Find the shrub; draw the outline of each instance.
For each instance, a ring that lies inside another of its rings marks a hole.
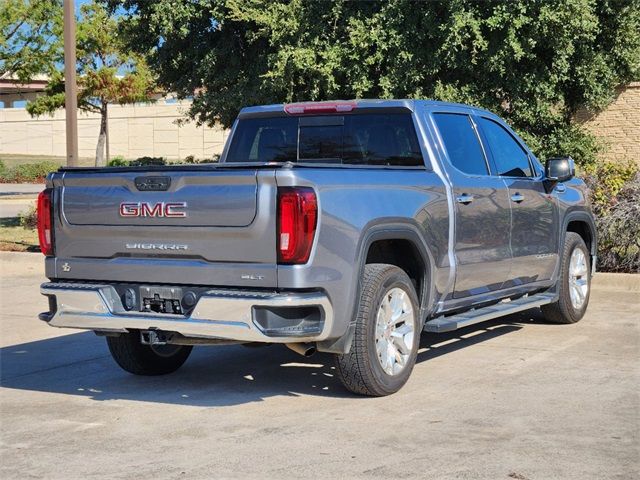
[[[56,171],[61,166],[57,162],[49,161],[44,161],[36,163],[30,163],[20,164],[10,168],[0,168],[0,181],[5,182],[28,183],[42,183],[50,172]]]
[[[186,164],[188,165],[208,163],[213,163],[219,160],[220,155],[215,155],[211,158],[205,159],[198,159],[193,155],[189,155],[180,160],[168,162],[164,157],[141,157],[135,160],[128,161],[121,156],[115,156],[108,162],[107,166],[112,167],[141,166],[168,165],[182,165]]]
[[[134,160],[127,160],[122,156],[115,156],[108,162],[107,166],[112,167],[144,166],[149,166],[166,165],[167,163],[166,159],[162,157],[150,157],[148,156],[140,157]]]
[[[640,272],[640,205],[640,176],[637,165],[633,163],[603,162],[584,169],[584,178],[590,189],[592,205],[595,216],[598,239],[598,269],[602,271],[617,272]]]
[[[182,164],[197,164],[214,163],[218,161],[220,155],[215,155],[211,158],[198,159],[193,155],[189,155],[184,158],[173,163],[177,165]]]
[[[50,172],[58,170],[60,166],[58,163],[50,161],[45,161],[37,163],[30,163],[18,165],[13,169],[18,182],[43,181]]]
[[[615,198],[610,201],[607,208],[602,208],[596,218],[596,224],[598,232],[598,266],[600,270],[615,272],[627,272],[640,273],[640,173],[636,173],[635,177],[621,187]]]
[[[594,212],[599,215],[604,215],[609,208],[614,205],[618,194],[628,181],[632,180],[636,174],[638,168],[636,164],[631,162],[616,162],[606,161],[593,165],[587,166],[580,172],[590,189]]]
[[[19,215],[19,222],[21,226],[27,229],[33,229],[37,228],[37,211],[35,206],[31,206],[28,211]]]
[[[112,167],[118,167],[129,166],[130,162],[126,160],[123,156],[113,156],[107,164],[107,166]]]
[[[162,157],[155,157],[143,156],[145,157],[140,157],[135,160],[133,160],[128,164],[131,166],[151,166],[166,165],[166,159]]]

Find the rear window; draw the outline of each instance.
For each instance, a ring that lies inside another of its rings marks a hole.
[[[366,114],[257,118],[243,119],[239,121],[230,146],[226,162],[309,162],[366,165],[422,166],[424,165],[412,119],[409,113],[388,113],[384,114]]]

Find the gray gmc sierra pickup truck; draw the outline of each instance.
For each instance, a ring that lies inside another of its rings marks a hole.
[[[337,375],[351,392],[379,397],[398,391],[407,380],[416,360],[421,331],[444,332],[538,306],[550,322],[573,323],[581,319],[587,307],[596,249],[595,229],[584,183],[576,178],[571,158],[549,158],[544,168],[524,143],[496,114],[469,106],[431,101],[399,100],[358,100],[249,107],[240,112],[218,164],[99,168],[63,168],[49,176],[38,202],[39,235],[49,282],[41,286],[50,308],[39,317],[53,326],[86,329],[105,337],[114,360],[128,372],[144,375],[171,373],[184,363],[194,345],[238,343],[280,343],[305,356],[317,351],[334,353]]]

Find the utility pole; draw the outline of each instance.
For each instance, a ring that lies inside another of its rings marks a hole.
[[[67,166],[79,166],[78,149],[77,110],[76,58],[76,33],[75,10],[74,0],[64,0],[64,65],[65,87],[65,106],[66,128],[66,146]]]
[[[107,111],[108,106],[106,105],[105,104],[105,109],[107,112],[106,118],[106,122],[105,127],[106,125],[105,134],[106,154],[106,160],[105,164],[108,164],[110,160],[110,155],[109,138],[108,117],[108,109]]]

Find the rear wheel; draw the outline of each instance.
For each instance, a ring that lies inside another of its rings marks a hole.
[[[420,336],[419,310],[417,297],[413,284],[405,272],[396,266],[384,264],[370,264],[365,266],[363,285],[356,318],[356,329],[349,354],[336,355],[336,372],[346,388],[355,393],[372,396],[382,396],[396,393],[407,381],[415,364]]]
[[[130,373],[138,375],[161,375],[173,372],[182,366],[191,353],[192,346],[172,345],[146,345],[141,343],[139,332],[136,331],[116,337],[107,337],[107,342],[111,355],[121,368]]]
[[[573,232],[567,232],[562,257],[561,269],[558,281],[558,287],[559,297],[558,301],[541,307],[546,319],[552,322],[564,324],[577,323],[584,315],[588,305],[590,290],[590,259],[589,252],[584,241],[581,236]]]

